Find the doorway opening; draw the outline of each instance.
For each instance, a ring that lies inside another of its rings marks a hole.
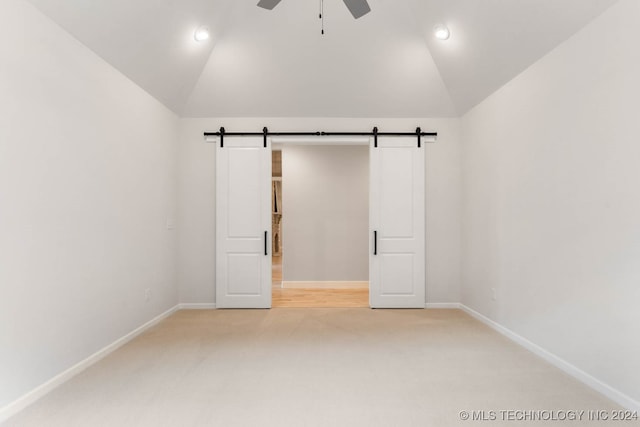
[[[364,145],[320,145],[280,143],[273,145],[271,189],[272,203],[272,237],[271,241],[272,267],[272,307],[369,307],[369,147]]]

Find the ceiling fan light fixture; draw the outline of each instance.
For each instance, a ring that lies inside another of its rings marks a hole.
[[[200,26],[194,33],[194,37],[195,41],[200,42],[207,41],[210,37],[210,33],[209,28],[205,26]]]
[[[434,28],[434,34],[437,39],[442,40],[447,40],[449,39],[451,35],[450,31],[446,26],[442,25],[439,25]]]

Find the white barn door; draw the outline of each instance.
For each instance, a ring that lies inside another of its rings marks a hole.
[[[216,162],[217,171],[216,180],[216,307],[221,308],[271,308],[271,148],[269,140],[265,149],[263,137],[229,137],[224,139],[223,144],[217,143]]]
[[[370,256],[370,304],[372,308],[425,308],[425,170],[424,145],[418,149],[417,138],[378,137],[377,147],[371,144],[370,155],[371,190],[370,209],[371,245]]]

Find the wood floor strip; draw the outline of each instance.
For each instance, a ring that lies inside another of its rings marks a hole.
[[[303,288],[285,289],[281,287],[282,281],[282,257],[273,257],[272,284],[272,308],[358,308],[369,307],[369,289],[365,288],[361,289],[329,289]]]

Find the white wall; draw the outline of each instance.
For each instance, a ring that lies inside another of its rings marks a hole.
[[[0,4],[0,246],[0,408],[178,303],[175,270],[176,236],[166,229],[166,219],[175,216],[174,157],[178,121],[176,116],[22,0],[3,0]],[[145,304],[144,289],[152,289],[152,300]]]
[[[179,155],[179,266],[180,302],[185,303],[215,303],[215,145],[204,143],[203,131],[216,131],[223,125],[227,131],[263,130],[264,125],[275,131],[307,131],[311,130],[354,131],[370,130],[377,125],[381,131],[413,131],[416,126],[439,132],[438,143],[427,145],[426,165],[427,241],[427,302],[458,302],[460,297],[460,188],[461,183],[460,158],[460,123],[458,119],[349,119],[327,118],[219,118],[215,119],[182,119]]]
[[[282,149],[282,160],[283,190],[282,195],[283,281],[369,281],[369,146],[297,146],[286,143]]]
[[[463,201],[463,303],[532,341],[636,401],[640,400],[640,228],[640,143],[640,48],[640,1],[623,0],[463,117]],[[492,301],[492,287],[498,299]]]

